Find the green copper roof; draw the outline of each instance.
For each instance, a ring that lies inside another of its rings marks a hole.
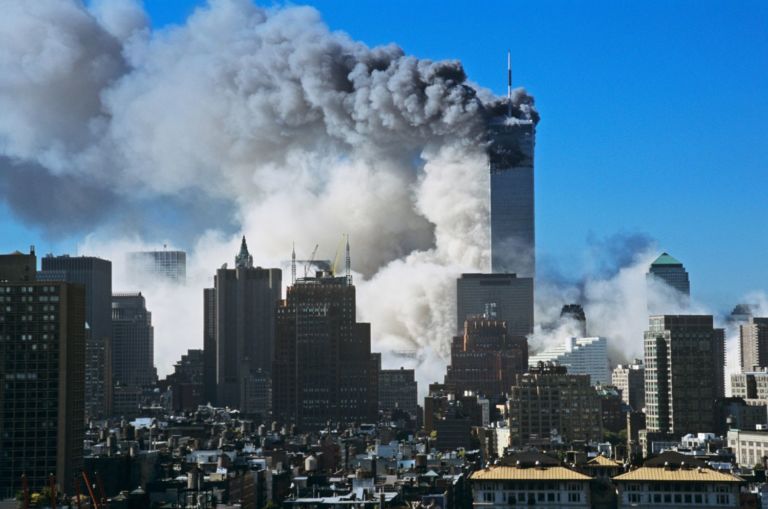
[[[682,266],[682,263],[670,255],[668,253],[664,252],[650,265],[655,266],[665,266],[663,265],[671,266],[673,265],[678,266]]]

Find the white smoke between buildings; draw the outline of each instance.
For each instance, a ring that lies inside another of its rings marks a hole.
[[[95,1],[87,7],[77,0],[0,1],[0,196],[20,218],[53,234],[89,231],[78,252],[114,260],[114,291],[143,290],[155,325],[156,364],[163,375],[187,348],[202,348],[202,288],[212,286],[215,269],[232,261],[244,233],[257,265],[274,268],[289,257],[293,241],[302,259],[319,243],[321,259],[332,257],[342,233],[349,234],[358,293],[358,321],[371,321],[375,350],[384,353],[385,364],[416,363],[420,388],[442,377],[454,324],[456,276],[489,269],[488,176],[484,142],[485,116],[502,103],[489,92],[469,82],[459,61],[423,61],[392,45],[371,48],[325,26],[316,10],[305,7],[262,9],[247,0],[213,0],[195,11],[184,24],[153,31],[139,3],[131,0]],[[585,307],[591,334],[606,335],[616,351],[640,355],[645,325],[645,274],[649,253],[644,252],[608,278],[590,279],[578,288],[544,283],[537,288],[537,318],[547,324],[561,305],[579,298]],[[156,248],[165,243],[188,250],[187,283],[179,286],[125,271],[124,253]],[[532,98],[519,88],[513,92],[514,115],[537,119]],[[416,361],[398,357],[391,352],[417,350]],[[534,346],[549,339],[541,329],[533,337]]]

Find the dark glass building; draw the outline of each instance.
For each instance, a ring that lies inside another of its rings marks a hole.
[[[157,379],[154,363],[154,331],[151,320],[151,313],[147,310],[144,296],[140,293],[121,293],[112,295],[112,342],[113,346],[112,365],[113,379],[115,386],[142,388],[153,385]]]

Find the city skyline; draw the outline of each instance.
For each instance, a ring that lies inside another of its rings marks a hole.
[[[749,178],[759,178],[767,155],[757,125],[768,109],[768,102],[757,91],[768,87],[768,72],[756,60],[768,43],[759,37],[759,28],[768,18],[768,8],[753,1],[736,8],[713,2],[622,7],[599,3],[585,12],[575,6],[547,4],[543,11],[526,2],[517,5],[513,14],[499,2],[483,9],[500,13],[485,20],[492,28],[512,19],[513,30],[476,30],[482,13],[449,5],[441,9],[441,29],[420,17],[431,8],[429,1],[406,9],[396,1],[381,10],[385,20],[406,12],[407,21],[420,22],[430,37],[409,33],[411,23],[381,23],[371,4],[363,3],[353,12],[332,1],[311,2],[332,30],[341,30],[371,46],[393,42],[421,58],[460,58],[470,79],[502,96],[506,93],[506,48],[512,51],[514,86],[523,86],[536,97],[536,104],[543,117],[537,142],[537,244],[541,275],[555,267],[564,274],[584,274],[601,260],[590,243],[617,234],[641,234],[655,240],[659,251],[669,250],[685,261],[691,273],[707,276],[696,284],[695,297],[724,312],[745,294],[768,286],[768,276],[760,275],[759,244],[755,250],[733,250],[745,228],[760,228],[759,217],[767,212]],[[0,200],[0,217],[12,234],[0,239],[0,251],[8,252],[28,244],[36,244],[40,253],[75,253],[89,231],[49,232],[12,210],[6,197]],[[182,23],[200,1],[187,0],[171,4],[147,3],[145,7],[155,29]],[[149,246],[160,247],[167,238],[185,250],[194,246],[189,232],[173,231],[172,222],[143,240]],[[713,244],[705,255],[698,248],[696,230],[705,224]],[[727,104],[715,123],[704,104],[721,104],[720,91],[727,90]],[[588,97],[590,120],[580,125],[581,100],[574,103],[573,97]],[[737,267],[726,272],[718,270],[718,261],[727,255]],[[649,192],[660,198],[653,207],[644,207],[644,198]],[[664,125],[656,125],[647,114],[658,115],[664,106]],[[565,252],[557,246],[564,241],[578,248]],[[727,204],[727,196],[739,196],[739,206]],[[608,37],[615,44],[609,51],[600,42]],[[674,198],[687,206],[682,210],[668,201]],[[579,180],[566,177],[574,172],[584,175]],[[237,235],[232,223],[221,227]],[[675,104],[668,101],[671,93],[677,93]],[[592,207],[573,206],[583,200]],[[673,72],[677,65],[689,72]],[[662,177],[666,185],[653,186]],[[674,189],[687,189],[682,196]]]

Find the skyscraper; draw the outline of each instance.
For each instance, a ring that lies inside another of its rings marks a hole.
[[[456,335],[464,335],[464,322],[468,317],[487,314],[492,318],[506,322],[508,335],[516,337],[525,337],[533,332],[533,278],[528,277],[522,278],[512,274],[499,274],[465,273],[457,281],[457,302]]]
[[[203,375],[203,397],[206,403],[216,404],[217,400],[217,393],[216,386],[217,382],[216,367],[217,363],[216,340],[216,295],[215,288],[204,288],[203,303],[204,312],[203,339],[204,362]]]
[[[653,278],[662,281],[679,292],[687,298],[690,297],[690,286],[688,274],[682,263],[664,251],[650,266],[646,277],[649,281]]]
[[[281,296],[281,270],[253,267],[253,260],[248,251],[246,240],[243,236],[240,250],[236,257],[234,269],[222,268],[217,271],[215,278],[215,321],[217,396],[217,405],[241,408],[244,400],[243,392],[249,377],[255,376],[261,379],[272,370],[275,329],[275,310]],[[268,409],[261,409],[260,414]]]
[[[273,410],[276,419],[284,423],[294,423],[302,429],[310,430],[324,428],[328,422],[339,423],[368,422],[376,418],[378,390],[372,383],[377,378],[371,376],[371,370],[379,370],[370,348],[370,324],[356,322],[355,288],[348,276],[337,277],[319,270],[315,277],[300,278],[288,288],[286,298],[277,309],[277,331],[273,377]]]
[[[38,274],[37,281],[61,281],[82,284],[85,288],[86,340],[85,375],[85,402],[86,416],[96,418],[111,415],[112,402],[111,353],[111,329],[112,265],[110,261],[94,257],[82,256],[78,257],[46,255],[42,260],[42,271]]]
[[[502,395],[508,392],[517,375],[527,371],[528,347],[526,338],[508,335],[506,322],[494,319],[486,315],[467,318],[463,335],[452,338],[451,359],[445,378],[445,384],[454,388],[459,394],[469,390],[489,398],[494,405]]]
[[[113,383],[117,385],[142,388],[152,385],[156,382],[156,370],[154,366],[154,331],[151,319],[151,313],[147,310],[144,296],[140,293],[120,293],[112,295],[112,365]]]
[[[750,317],[745,324],[740,325],[740,363],[742,372],[748,372],[768,367],[768,318]]]
[[[534,170],[535,117],[515,110],[512,97],[511,62],[508,54],[508,96],[506,105],[499,105],[499,111],[490,118],[487,126],[490,139],[489,152],[489,162],[491,186],[490,201],[492,273],[514,273],[521,277],[535,277]]]
[[[132,252],[127,255],[128,268],[132,271],[140,271],[164,277],[174,282],[184,283],[186,279],[186,252],[177,250],[164,250],[162,251],[148,251]]]
[[[649,328],[645,333],[645,390],[646,424],[648,433],[662,433],[678,436],[684,433],[715,429],[714,399],[724,397],[724,331],[713,327],[713,317],[708,315],[659,315],[649,317]]]
[[[72,482],[83,466],[84,413],[85,291],[82,285],[62,282],[36,281],[35,271],[36,261],[33,252],[29,255],[15,254],[0,256],[0,378],[3,382],[0,386],[0,499],[14,496],[22,487],[21,475],[26,474],[30,488],[38,491],[48,485],[48,475],[54,473],[60,490],[73,493]],[[19,267],[31,261],[30,271],[5,270],[13,266]]]
[[[415,370],[402,368],[398,369],[386,369],[380,370],[378,380],[378,390],[379,410],[389,414],[396,410],[408,413],[412,419],[416,420],[418,413],[418,406],[417,383],[415,379]]]

